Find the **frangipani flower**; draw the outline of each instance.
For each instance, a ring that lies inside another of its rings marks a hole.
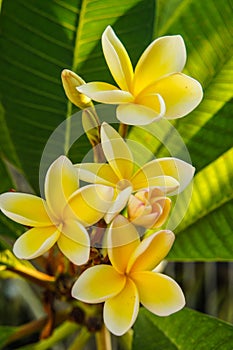
[[[75,167],[77,168],[80,179],[87,182],[101,184],[115,188],[115,196],[113,204],[109,209],[104,218],[108,224],[126,205],[131,193],[151,187],[157,187],[165,193],[169,193],[176,194],[184,189],[188,185],[192,178],[194,173],[194,168],[189,164],[176,158],[163,158],[150,161],[135,171],[135,166],[133,157],[129,148],[126,143],[115,129],[106,123],[103,123],[101,127],[101,142],[104,153],[108,163],[90,163],[76,164]]]
[[[135,227],[122,216],[119,216],[112,221],[108,235],[108,253],[112,266],[108,265],[100,265],[92,267],[84,271],[75,283],[72,289],[72,296],[77,299],[87,303],[100,303],[105,302],[103,312],[104,322],[107,328],[114,334],[120,336],[129,330],[135,322],[138,314],[140,302],[146,308],[153,313],[160,316],[167,316],[181,309],[185,305],[185,300],[182,291],[176,282],[168,276],[152,271],[162,260],[168,253],[174,241],[174,234],[170,231],[166,230],[157,232],[146,238],[141,243]]]
[[[90,238],[85,226],[93,225],[102,218],[109,206],[113,195],[113,190],[109,187],[102,185],[91,185],[78,189],[78,182],[77,173],[73,165],[67,157],[61,156],[51,164],[46,175],[45,182],[45,200],[34,195],[21,193],[5,193],[0,196],[0,207],[3,213],[14,221],[27,226],[33,227],[20,236],[15,242],[13,251],[18,258],[25,259],[33,259],[45,253],[56,243],[64,255],[72,262],[78,265],[86,263],[89,257]]]
[[[183,117],[193,110],[201,101],[203,94],[201,86],[198,81],[182,73],[186,60],[186,51],[184,41],[180,35],[168,36],[162,37],[155,40],[149,45],[140,58],[134,71],[130,59],[126,50],[109,25],[102,35],[102,45],[105,58],[111,73],[119,88],[110,84],[102,82],[91,82],[77,87],[77,90],[98,102],[110,104],[120,104],[117,108],[117,117],[122,123],[136,125],[143,125],[148,124],[164,116],[169,119],[173,119]]]
[[[157,188],[153,188],[140,191],[130,196],[129,201],[127,206],[127,210],[128,218],[133,224],[153,229],[156,228],[161,227],[166,220],[168,216],[171,206],[171,202],[170,198],[164,196],[163,192]]]

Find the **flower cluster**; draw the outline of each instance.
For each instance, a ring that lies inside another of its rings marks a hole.
[[[162,228],[170,212],[172,200],[170,197],[178,194],[186,188],[193,178],[194,168],[189,164],[177,158],[166,158],[154,159],[141,166],[136,163],[129,146],[119,132],[105,121],[98,127],[101,150],[106,162],[99,158],[98,162],[74,164],[63,154],[50,165],[45,178],[44,191],[44,199],[31,194],[12,192],[0,194],[0,207],[3,213],[11,219],[30,228],[17,239],[12,250],[19,259],[33,259],[43,255],[56,245],[64,256],[73,264],[85,266],[78,275],[71,292],[73,297],[85,303],[96,304],[104,302],[103,315],[105,325],[113,334],[122,335],[132,327],[137,317],[140,303],[154,314],[165,316],[180,310],[185,304],[183,293],[175,281],[163,274],[157,272],[155,268],[165,258],[172,246],[175,236],[171,231]],[[186,55],[184,43],[180,36],[173,36],[156,39],[144,52],[138,62],[134,72],[127,52],[111,28],[107,27],[102,37],[103,52],[111,72],[119,88],[109,84],[97,82],[86,83],[73,72],[65,70],[61,75],[65,91],[69,99],[81,108],[90,107],[94,110],[91,99],[99,102],[117,104],[117,117],[122,124],[142,125],[150,123],[162,117],[171,118],[180,118],[195,108],[202,98],[202,92],[199,82],[181,73],[185,63]],[[89,266],[90,250],[96,230],[100,225],[103,232],[99,238],[100,252],[108,258],[103,262]],[[79,186],[80,181],[86,182],[83,186]]]

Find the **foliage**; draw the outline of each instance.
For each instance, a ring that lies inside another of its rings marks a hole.
[[[160,318],[147,312],[145,309],[142,309],[135,327],[134,350],[140,349],[144,346],[147,350],[175,350],[177,349],[184,350],[218,349],[227,350],[231,348],[233,337],[232,328],[229,324],[186,308],[174,315],[164,318]],[[144,337],[146,333],[148,337]]]
[[[232,147],[233,123],[231,122],[233,81],[233,50],[232,1],[198,0],[105,0],[72,0],[30,1],[16,0],[12,1],[3,0],[1,12],[1,88],[2,96],[0,114],[1,140],[0,156],[1,192],[13,189],[39,193],[39,170],[42,153],[48,139],[57,126],[78,110],[68,102],[62,88],[60,75],[63,68],[72,69],[86,81],[98,80],[113,83],[102,54],[100,43],[101,35],[107,25],[111,25],[127,48],[134,65],[148,44],[155,38],[162,35],[181,34],[187,46],[188,58],[185,72],[202,83],[205,98],[198,108],[183,119],[173,121],[169,127],[163,122],[145,127],[131,127],[129,135],[130,139],[141,143],[158,157],[168,156],[172,147],[172,156],[187,160],[187,154],[176,139],[178,133],[186,146],[196,170],[191,201],[189,191],[182,195],[183,201],[177,202],[177,213],[170,222],[171,227],[176,227],[177,238],[169,257],[171,261],[233,261],[232,208],[233,160]],[[153,316],[143,309],[134,330],[133,349],[155,349],[154,342],[161,349],[217,349],[230,350],[232,346],[232,326],[185,308],[179,313],[163,319]],[[5,251],[24,230],[0,214],[0,247],[3,251],[1,256],[8,259],[4,269],[15,264],[15,258]],[[87,138],[83,135],[72,148],[69,154],[73,162],[79,162],[90,148]],[[57,154],[66,154],[66,147],[72,137],[68,122],[67,127],[57,147]],[[5,327],[0,330],[2,343],[18,329]],[[72,333],[75,329],[69,323],[64,326],[64,336]],[[48,349],[60,339],[56,338],[40,349]],[[190,200],[190,205],[181,223],[182,214]],[[167,140],[171,145],[169,150],[164,146]]]

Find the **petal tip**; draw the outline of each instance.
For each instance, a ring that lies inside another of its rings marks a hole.
[[[109,24],[104,31],[103,34],[104,35],[105,33],[112,32],[113,32],[113,30],[111,26]]]

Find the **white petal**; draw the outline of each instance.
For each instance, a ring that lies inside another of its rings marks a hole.
[[[134,100],[132,94],[127,91],[121,90],[114,86],[110,84],[102,82],[91,82],[83,85],[79,87],[77,87],[77,90],[81,93],[96,101],[102,103],[111,104],[115,104],[128,103]]]
[[[59,248],[66,257],[73,263],[77,265],[81,265],[86,264],[89,258],[90,249],[88,244],[89,242],[88,238],[86,239],[85,244],[82,244],[78,242],[82,240],[80,238],[75,240],[71,239],[65,235],[61,234],[57,242]],[[88,236],[86,232],[87,238]]]
[[[100,303],[117,294],[123,289],[125,284],[126,278],[122,275],[115,271],[114,267],[107,265],[96,265],[84,271],[80,276],[73,286],[71,293],[73,297],[84,302],[89,303]]]
[[[157,82],[154,86],[155,91],[161,95],[165,101],[166,109],[165,117],[169,119],[181,118],[189,113],[198,106],[201,101],[203,97],[203,93],[201,85],[198,81],[184,74],[179,73],[173,74],[163,78]]]
[[[127,104],[118,106],[117,109],[117,117],[122,123],[130,125],[146,125],[158,120],[162,117],[163,117],[165,109],[165,104],[164,104],[161,99],[161,110],[158,112],[150,108],[140,104],[132,103]]]
[[[60,233],[54,225],[49,227],[39,227],[33,228],[27,231],[20,236],[16,241],[13,248],[13,251],[16,256],[21,259],[33,259],[44,254],[46,252],[56,243],[60,235]]]
[[[34,195],[14,192],[7,192],[9,193],[4,193],[0,195],[0,208],[5,215],[11,219],[23,225],[40,227],[41,226],[47,226],[51,225],[51,221],[48,215],[48,210],[46,202],[41,198]]]
[[[166,36],[159,38],[155,40],[149,45],[140,58],[135,69],[134,86],[134,93],[138,94],[141,91],[147,87],[152,84],[163,76],[176,72],[182,71],[185,64],[186,58],[186,51],[184,41],[180,35],[175,35],[173,36]]]
[[[80,164],[76,164],[75,167],[77,170],[78,176],[82,181],[93,183],[106,185],[115,187],[119,180],[118,176],[115,173],[109,164],[103,163],[84,163]]]
[[[68,199],[73,192],[77,190],[79,185],[76,171],[73,165],[69,159],[65,156],[61,156],[53,162],[50,166],[46,175],[45,182],[45,193],[46,201],[52,213],[59,219],[62,215],[63,209],[67,203]]]
[[[166,230],[163,230],[156,232],[145,238],[140,243],[132,254],[129,260],[127,268],[127,272],[131,273],[137,271],[151,270],[155,268],[166,256],[170,250],[174,241],[175,237],[172,231]]]
[[[119,192],[118,196],[113,200],[113,203],[108,210],[104,218],[106,222],[106,223],[110,223],[113,219],[115,217],[121,212],[126,205],[132,192],[132,187],[129,187]]]
[[[119,178],[120,179],[130,179],[132,174],[134,165],[133,162],[133,157],[131,152],[127,144],[115,129],[108,124],[104,122],[101,127],[101,142],[104,153],[106,158],[114,171]]]
[[[108,210],[112,203],[114,192],[113,188],[108,186],[97,184],[88,185],[81,188],[73,194],[70,198],[68,203],[64,211],[64,219],[67,223],[70,218],[75,219],[81,222],[85,226],[89,226],[93,225],[103,218],[105,214]]]
[[[172,178],[180,184],[180,187],[176,186],[177,190],[171,193],[174,194],[179,193],[185,189],[192,179],[194,174],[195,168],[188,163],[177,158],[170,157],[162,158],[153,160],[147,163],[140,169],[138,171],[131,180],[134,186],[134,188],[138,189],[138,186],[144,186],[144,188],[148,187],[153,185],[153,181],[155,181],[156,177],[164,177],[164,183],[166,188],[166,176]]]
[[[114,32],[112,28],[109,25],[105,30],[102,36],[102,45],[105,58],[113,77],[121,89],[126,91],[130,90],[132,80],[133,76],[133,70],[131,62],[126,50],[123,45]]]
[[[131,277],[135,283],[138,289],[139,293],[140,301],[148,310],[157,315],[162,316],[167,316],[173,313],[178,311],[185,306],[185,299],[182,291],[178,284],[174,280],[169,277],[165,275],[153,272],[147,271],[142,272],[138,272],[131,275]]]
[[[139,309],[139,298],[137,289],[134,283],[128,278],[126,284],[122,291],[116,296],[109,299],[105,302],[104,309],[104,321],[106,326],[110,331],[112,333],[118,336],[120,336],[127,332],[133,325],[137,317]]]
[[[179,183],[174,177],[168,176],[158,176],[148,177],[146,172],[143,172],[145,168],[141,168],[139,173],[138,171],[135,176],[135,177],[132,178],[132,182],[133,188],[135,191],[143,189],[147,189],[151,187],[153,187],[157,188],[170,195],[171,191],[173,194],[179,187]]]
[[[129,260],[132,254],[140,243],[140,238],[138,233],[134,225],[129,222],[124,216],[118,215],[113,221],[110,226],[107,232],[107,240],[108,254],[112,265],[119,273],[124,274],[126,270]]]

